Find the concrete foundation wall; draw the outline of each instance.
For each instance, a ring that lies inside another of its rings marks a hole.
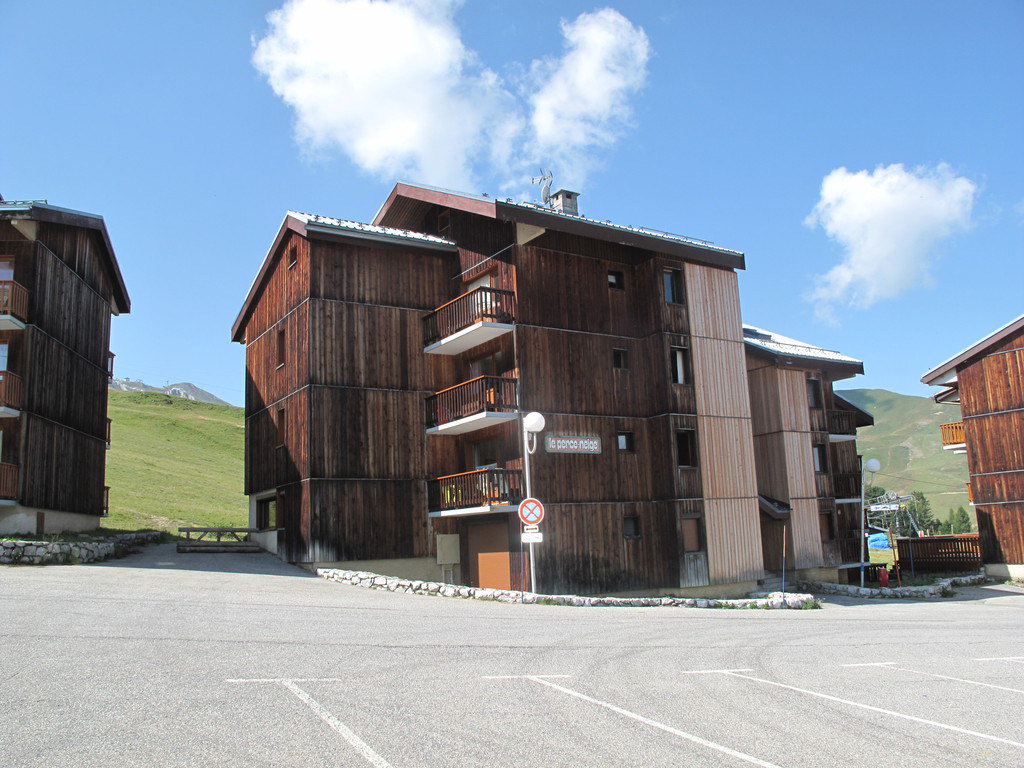
[[[1010,564],[1002,563],[1000,564],[988,564],[984,565],[984,569],[987,576],[994,579],[1004,581],[1009,580],[1024,581],[1024,564]]]
[[[16,504],[0,506],[0,534],[6,535],[29,534],[33,535],[56,534],[67,532],[87,532],[97,530],[101,520],[100,516],[39,509]],[[43,522],[43,530],[39,530],[40,518]]]

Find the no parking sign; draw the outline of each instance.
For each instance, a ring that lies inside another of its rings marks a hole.
[[[526,498],[519,504],[518,511],[519,516],[524,525],[536,525],[540,523],[544,516],[544,508],[541,502],[534,498]]]

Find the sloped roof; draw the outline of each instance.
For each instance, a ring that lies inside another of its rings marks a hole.
[[[937,386],[949,386],[957,381],[956,374],[957,367],[973,357],[1024,327],[1024,315],[1021,315],[1000,328],[966,348],[959,353],[924,374],[921,379],[922,383]]]
[[[534,203],[516,202],[511,198],[499,199],[406,182],[398,182],[373,220],[374,225],[405,226],[418,226],[426,210],[433,206],[455,209],[498,220],[527,224],[675,256],[696,262],[734,269],[745,269],[745,258],[742,252],[717,246],[708,241],[651,229],[618,224],[560,211]]]
[[[387,244],[446,251],[454,251],[458,249],[454,242],[435,236],[398,228],[363,223],[315,214],[299,212],[288,210],[273,242],[268,250],[261,267],[251,285],[241,309],[232,327],[232,341],[244,341],[244,325],[248,320],[265,283],[276,253],[289,230],[305,237],[313,234],[328,235]]]
[[[747,346],[765,353],[773,357],[822,362],[857,368],[859,373],[863,373],[863,365],[862,361],[835,351],[822,348],[744,323],[743,330],[744,340]]]
[[[115,314],[130,313],[130,299],[102,216],[98,215],[51,205],[44,201],[37,200],[23,201],[0,201],[0,218],[11,220],[19,219],[52,223],[95,230],[100,236],[104,248],[103,261],[111,279],[112,293]]]

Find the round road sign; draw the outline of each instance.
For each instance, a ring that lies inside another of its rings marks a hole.
[[[522,522],[527,525],[536,525],[540,523],[544,516],[544,508],[541,502],[534,498],[526,498],[520,504],[518,508],[518,513]]]

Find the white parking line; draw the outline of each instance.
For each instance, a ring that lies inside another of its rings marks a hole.
[[[377,768],[393,768],[388,762],[363,741],[351,730],[305,691],[294,683],[299,682],[344,682],[339,678],[306,678],[302,679],[284,678],[257,678],[253,679],[229,679],[225,682],[236,683],[272,683],[281,685],[292,693],[305,704],[326,724],[345,739],[366,761]]]
[[[896,666],[894,662],[875,665],[888,669],[897,670],[947,680],[959,682],[1011,692],[1024,694],[1024,690],[960,678]],[[857,666],[855,665],[842,665],[845,666]],[[861,666],[872,666],[870,665],[858,665]]]
[[[710,674],[732,672],[750,672],[755,670],[749,668],[739,668],[735,669],[704,670],[680,671],[677,673],[681,674]]]
[[[551,678],[567,678],[571,676],[564,674],[549,674],[547,675],[500,675],[482,676],[482,679],[528,679]]]
[[[1017,742],[999,737],[909,715],[809,690],[765,679],[733,672],[728,672],[723,674],[789,690],[875,712],[964,734],[1017,747],[1024,748],[1024,743]]]
[[[544,678],[556,676],[535,676],[530,675],[521,677],[604,708],[652,727],[692,742],[723,753],[742,761],[766,768],[781,768],[775,764],[771,763],[707,740],[645,717],[612,704],[592,697],[549,681]]]
[[[1024,657],[996,657],[992,658],[981,658],[973,659],[976,661],[1008,661],[1014,663],[1024,663]]]

